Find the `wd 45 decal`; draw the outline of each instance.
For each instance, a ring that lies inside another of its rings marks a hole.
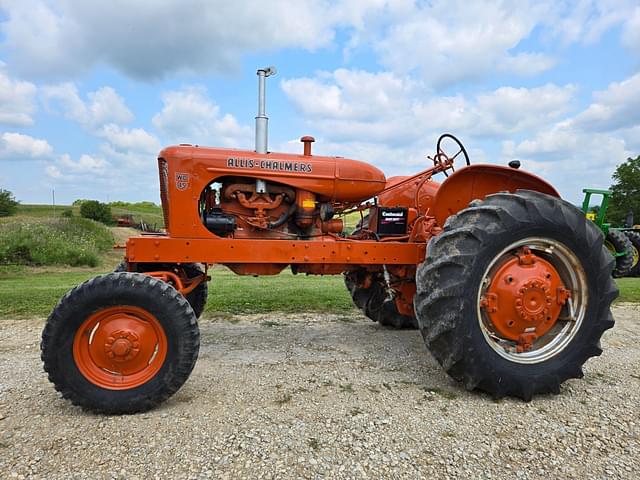
[[[176,172],[175,177],[175,184],[177,189],[180,190],[185,190],[188,188],[189,184],[190,177],[189,173],[182,173]]]

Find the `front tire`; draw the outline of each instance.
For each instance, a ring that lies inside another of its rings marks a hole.
[[[173,264],[138,264],[138,272],[149,272],[157,270],[166,270],[171,271],[181,276],[185,276],[190,279],[204,274],[205,272],[202,266],[197,263]],[[191,306],[197,318],[199,319],[205,308],[208,297],[208,283],[203,280],[195,289],[188,293],[185,297]],[[115,269],[114,272],[124,272],[128,271],[126,262],[122,260]]]
[[[47,320],[42,336],[41,355],[45,370],[57,390],[74,404],[95,412],[111,414],[135,413],[149,410],[173,395],[187,380],[195,364],[199,349],[199,332],[195,314],[186,299],[168,284],[143,274],[127,273],[106,274],[87,281],[67,293],[60,301]]]
[[[388,297],[386,285],[382,274],[371,274],[364,269],[345,272],[344,277],[345,285],[351,296],[354,303],[364,314],[367,318],[384,326],[399,329],[418,329],[416,317],[404,315],[400,313],[394,300]],[[368,213],[359,221],[351,235],[357,235],[361,230],[363,225],[369,226],[369,217]],[[368,287],[363,287],[363,279],[370,274],[372,279]]]
[[[480,389],[496,397],[513,396],[529,401],[535,393],[559,393],[560,384],[570,378],[582,378],[582,366],[588,358],[601,354],[599,341],[604,331],[614,326],[609,304],[619,295],[611,276],[614,261],[603,246],[603,236],[598,228],[586,220],[580,210],[560,199],[533,191],[520,190],[513,194],[501,193],[488,196],[448,219],[443,233],[430,241],[428,258],[417,271],[417,292],[414,303],[421,331],[428,349],[451,377],[463,383],[468,390]]]
[[[355,305],[371,320],[385,326],[397,329],[418,329],[416,317],[404,315],[400,313],[394,300],[387,298],[387,290],[383,279],[375,277],[370,286],[366,288],[362,286],[360,276],[368,274],[363,269],[346,273],[344,278],[346,286],[350,294]]]

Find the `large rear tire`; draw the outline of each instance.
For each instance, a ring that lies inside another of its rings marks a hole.
[[[74,404],[96,412],[111,414],[122,414],[146,411],[161,403],[179,390],[189,377],[197,359],[199,348],[199,330],[194,312],[184,297],[168,284],[143,274],[127,273],[106,274],[87,281],[67,293],[60,301],[47,320],[42,336],[41,355],[45,370],[57,390]]]
[[[622,231],[614,229],[610,229],[604,243],[607,250],[615,257],[615,267],[612,274],[615,278],[625,277],[628,274],[632,266],[633,261],[632,254],[632,246],[630,240]]]
[[[609,306],[619,293],[611,277],[614,260],[603,247],[603,234],[576,207],[560,199],[533,191],[519,190],[515,194],[499,193],[471,203],[470,207],[449,218],[442,233],[430,241],[428,257],[417,271],[417,292],[414,303],[422,335],[429,350],[450,376],[459,381],[469,390],[480,389],[496,397],[513,396],[529,401],[535,393],[559,393],[560,386],[566,379],[583,377],[582,366],[588,358],[601,354],[600,341],[603,332],[615,325]]]

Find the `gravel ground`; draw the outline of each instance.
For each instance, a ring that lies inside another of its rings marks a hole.
[[[39,336],[43,320],[0,320],[0,478],[507,478],[640,478],[640,306],[624,305],[615,307],[616,327],[603,337],[604,355],[585,364],[585,379],[566,382],[559,396],[541,396],[529,403],[513,400],[492,401],[487,395],[465,392],[450,380],[426,351],[417,331],[389,331],[359,316],[319,315],[249,316],[201,320],[202,342],[200,359],[190,380],[174,397],[153,412],[131,416],[101,416],[87,413],[61,399],[46,379],[39,358]]]

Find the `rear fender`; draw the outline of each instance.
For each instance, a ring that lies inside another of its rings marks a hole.
[[[489,194],[507,191],[512,193],[519,189],[533,190],[560,198],[559,193],[546,181],[530,173],[512,168],[495,165],[477,164],[460,169],[449,176],[441,185],[436,194],[434,201],[433,213],[439,225],[443,226],[448,217],[467,207],[472,200],[478,199],[482,200]]]

